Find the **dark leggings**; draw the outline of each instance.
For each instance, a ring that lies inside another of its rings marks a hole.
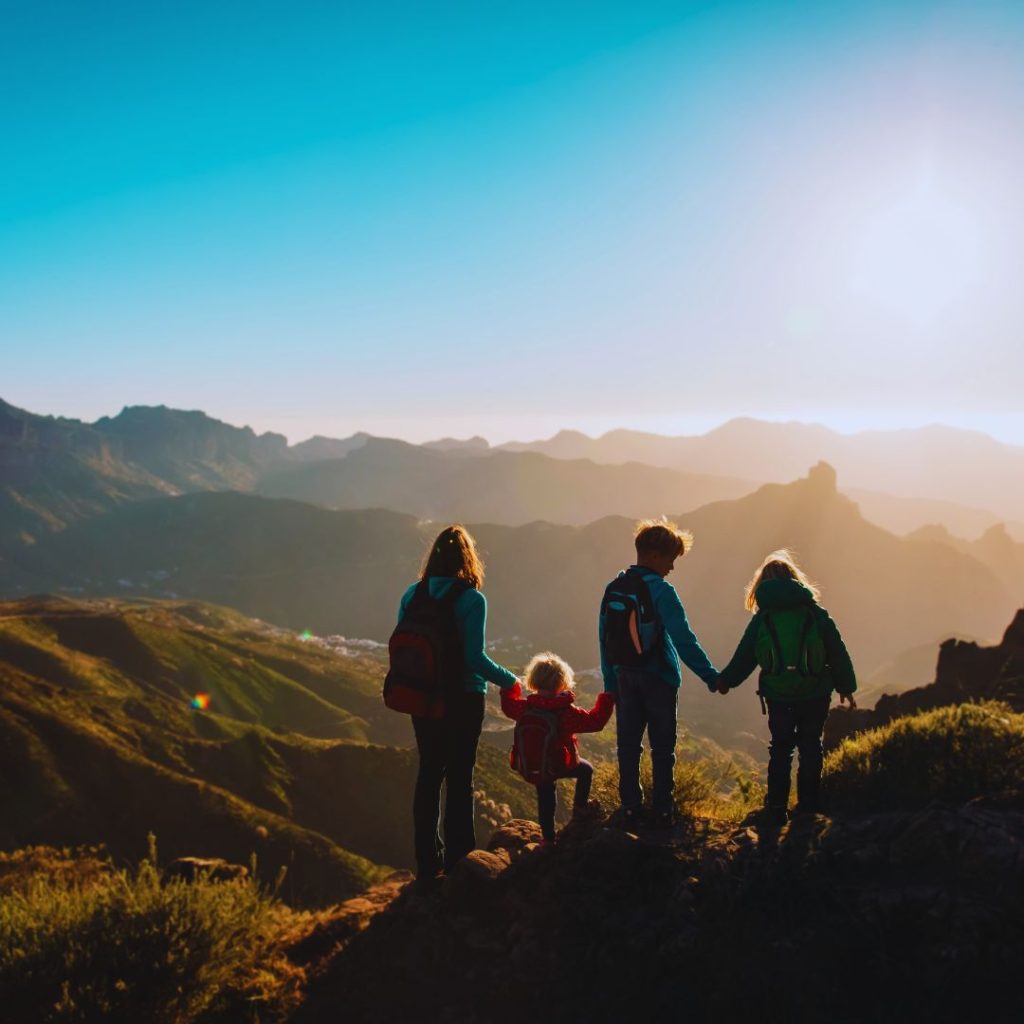
[[[823,757],[822,735],[831,700],[830,696],[799,701],[768,700],[768,717],[771,736],[766,805],[776,809],[785,809],[788,803],[791,783],[791,766],[794,749],[800,750],[797,776],[798,802],[802,810],[815,811],[818,806]]]
[[[415,852],[418,876],[431,876],[443,868],[447,870],[476,846],[474,824],[473,777],[477,747],[483,722],[485,694],[463,692],[448,700],[445,717],[439,720],[413,717],[419,763],[413,806]],[[443,781],[446,785],[443,835],[439,829],[441,791]]]
[[[555,837],[554,819],[556,803],[556,782],[548,782],[536,785],[538,801],[538,818],[544,838],[550,841]],[[577,766],[563,777],[576,779],[574,799],[574,809],[585,807],[588,802],[594,770],[592,764],[580,758]]]

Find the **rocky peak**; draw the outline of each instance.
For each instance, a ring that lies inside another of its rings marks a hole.
[[[807,478],[808,484],[818,493],[832,494],[837,492],[837,474],[835,469],[829,462],[820,461],[809,469]]]
[[[1004,634],[1001,645],[1009,653],[1020,653],[1024,648],[1024,609],[1019,609]]]
[[[968,702],[993,699],[1004,701],[1017,711],[1024,711],[1024,609],[1019,609],[999,645],[988,646],[952,638],[940,644],[935,678],[932,683],[896,695],[882,694],[873,709],[849,710],[835,707],[826,722],[825,747],[831,750],[848,736],[883,725],[897,717],[935,708]]]
[[[155,459],[163,472],[165,461],[180,464],[195,460],[216,465],[231,460],[260,466],[283,459],[287,456],[287,438],[270,432],[259,436],[249,427],[235,427],[195,410],[179,410],[161,406],[134,406],[125,408],[114,418],[104,417],[96,422],[95,429],[121,446],[125,457],[149,468]]]

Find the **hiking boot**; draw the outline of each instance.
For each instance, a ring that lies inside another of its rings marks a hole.
[[[785,807],[766,806],[761,813],[761,821],[765,826],[779,828],[783,827],[788,821],[787,811]]]
[[[425,894],[435,891],[444,881],[446,876],[441,870],[434,872],[429,872],[419,873],[413,881],[411,886],[413,891],[419,894]]]
[[[658,829],[671,829],[675,824],[675,816],[674,812],[670,810],[654,812],[651,823],[652,827]]]
[[[571,823],[585,823],[600,820],[603,816],[603,810],[599,801],[595,799],[589,799],[586,804],[573,807]]]
[[[621,822],[624,827],[631,829],[642,827],[645,823],[645,815],[643,806],[636,808],[622,808],[621,813]]]

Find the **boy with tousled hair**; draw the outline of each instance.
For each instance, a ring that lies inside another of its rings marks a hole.
[[[695,636],[675,588],[664,579],[693,543],[692,534],[666,519],[640,521],[635,530],[636,562],[607,585],[599,618],[599,638],[604,688],[618,695],[616,720],[620,799],[625,823],[639,824],[643,813],[643,794],[639,778],[643,736],[646,730],[650,741],[653,781],[652,808],[654,825],[665,827],[672,826],[678,688],[681,682],[680,659],[714,692],[719,675]],[[628,642],[626,652],[615,634],[624,633]],[[627,648],[630,638],[636,653]]]

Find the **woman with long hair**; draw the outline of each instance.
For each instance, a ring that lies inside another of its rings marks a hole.
[[[458,639],[454,678],[447,681],[443,718],[412,716],[419,759],[413,809],[417,879],[430,882],[475,848],[473,777],[477,747],[482,728],[487,682],[493,683],[504,689],[517,683],[515,674],[492,660],[486,653],[486,600],[482,591],[484,567],[471,534],[458,523],[442,530],[427,553],[419,578],[403,595],[398,616],[401,621],[422,583],[432,601],[450,600]],[[447,783],[443,829],[439,829],[441,783]]]
[[[723,693],[743,682],[760,665],[758,694],[767,710],[770,735],[768,781],[765,810],[769,823],[778,825],[786,822],[794,748],[799,750],[796,812],[817,813],[823,757],[822,736],[834,689],[853,708],[857,683],[850,656],[836,624],[819,602],[820,594],[787,549],[769,553],[751,579],[745,591],[745,607],[753,616],[732,658],[719,676],[718,689]]]

